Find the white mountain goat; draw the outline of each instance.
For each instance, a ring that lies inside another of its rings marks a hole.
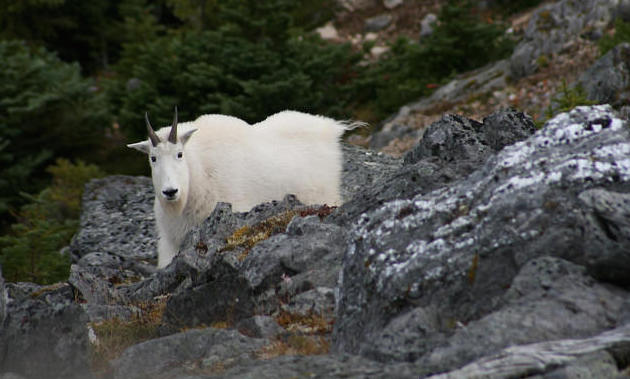
[[[146,113],[145,117],[149,140],[126,145],[148,154],[155,194],[154,210],[159,238],[158,247],[158,267],[162,268],[169,264],[177,252],[185,235],[192,227],[200,224],[213,210],[218,201],[231,203],[235,211],[248,211],[257,204],[268,201],[281,199],[287,194],[294,194],[302,203],[336,205],[340,204],[340,187],[342,164],[342,154],[339,142],[343,132],[358,125],[293,111],[280,112],[259,123],[251,125],[237,118],[223,115],[204,115],[191,122],[177,124],[177,108],[172,126],[153,131]]]

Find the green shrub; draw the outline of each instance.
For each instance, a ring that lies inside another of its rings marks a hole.
[[[60,249],[67,245],[78,227],[81,197],[85,183],[91,178],[103,176],[102,172],[95,165],[87,165],[79,160],[75,165],[64,159],[58,159],[55,165],[48,167],[47,171],[53,176],[52,184],[35,196],[29,196],[29,203],[21,207],[17,216],[18,222],[12,225],[8,234],[0,238],[0,261],[4,277],[9,281],[29,281],[41,284],[47,284],[67,279],[70,265],[69,256],[60,253]]]
[[[356,92],[362,101],[373,100],[378,115],[382,118],[390,114],[403,104],[429,94],[432,88],[449,80],[453,75],[480,67],[488,63],[508,56],[514,48],[514,42],[505,36],[505,25],[482,22],[474,12],[471,1],[451,0],[442,7],[438,18],[440,22],[435,28],[433,34],[417,43],[404,38],[395,42],[387,56],[369,68],[365,76],[355,83],[361,89]]]
[[[563,81],[559,90],[553,97],[549,106],[546,112],[547,119],[549,119],[560,113],[567,112],[578,106],[585,105],[593,105],[598,103],[588,99],[586,93],[581,85],[577,85],[573,87],[569,87],[565,81]]]
[[[494,0],[494,7],[504,14],[513,14],[527,9],[532,8],[542,3],[542,0]]]
[[[64,156],[95,160],[102,140],[105,128],[109,123],[103,96],[96,91],[92,81],[83,79],[78,65],[64,63],[51,53],[42,48],[32,48],[19,41],[0,41],[0,61],[2,65],[0,72],[0,154],[0,231],[10,218],[8,211],[18,209],[23,202],[19,192],[36,193],[45,185],[43,167],[51,156]]]
[[[230,11],[223,10],[225,18],[222,25],[214,30],[191,30],[168,34],[149,42],[126,45],[119,63],[115,68],[116,75],[107,85],[112,113],[118,115],[118,121],[131,139],[145,138],[144,111],[149,111],[156,126],[171,123],[173,106],[178,105],[181,120],[190,120],[203,113],[219,113],[235,115],[251,122],[259,121],[272,113],[286,109],[292,109],[338,116],[346,116],[345,110],[352,98],[348,80],[355,75],[359,55],[352,52],[350,46],[327,44],[314,36],[300,33],[290,14],[293,2],[276,0],[267,2],[251,1],[238,1]]]
[[[630,42],[630,22],[624,22],[621,18],[617,18],[615,22],[615,31],[614,35],[607,35],[603,37],[598,41],[598,45],[601,55],[605,55],[609,51],[619,44],[625,42]]]

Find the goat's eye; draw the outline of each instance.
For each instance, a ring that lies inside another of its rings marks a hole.
[[[156,162],[156,157],[155,156],[151,156],[150,158],[152,162]]]
[[[183,153],[182,152],[178,152],[177,156],[178,158],[182,158],[183,157]]]

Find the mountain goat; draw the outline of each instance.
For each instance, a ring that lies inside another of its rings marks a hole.
[[[251,125],[235,117],[215,114],[201,116],[194,121],[178,124],[176,108],[172,126],[153,131],[147,113],[145,119],[149,138],[145,141],[126,145],[148,154],[155,194],[154,209],[159,240],[158,245],[158,267],[162,268],[169,264],[177,252],[184,237],[191,228],[201,223],[213,210],[218,201],[231,203],[235,211],[249,211],[255,204],[282,198],[287,194],[293,194],[305,204],[319,204],[338,205],[340,201],[340,187],[342,164],[342,155],[339,140],[343,132],[357,125],[294,111],[284,111],[271,116],[259,123]]]

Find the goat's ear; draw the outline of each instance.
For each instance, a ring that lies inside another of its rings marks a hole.
[[[198,130],[199,129],[192,129],[188,131],[187,131],[181,135],[180,140],[183,145],[185,145],[194,132]]]
[[[150,150],[149,142],[147,141],[144,141],[140,142],[132,144],[128,144],[127,147],[135,149],[142,152],[146,154],[149,154]]]

